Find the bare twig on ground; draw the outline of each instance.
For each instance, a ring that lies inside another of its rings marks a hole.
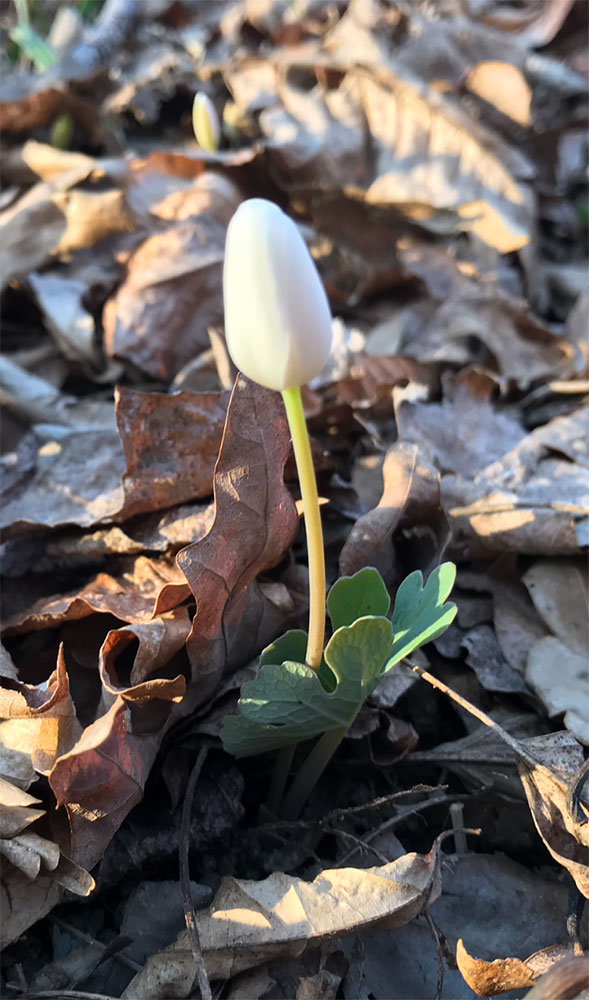
[[[208,747],[201,747],[189,779],[183,804],[181,823],[179,858],[180,881],[186,926],[188,932],[196,969],[196,976],[202,1000],[212,1000],[212,993],[204,963],[198,930],[190,883],[189,860],[190,838],[190,822],[194,792],[200,773],[208,752]]]

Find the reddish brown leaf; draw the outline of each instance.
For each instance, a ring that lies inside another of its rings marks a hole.
[[[141,799],[143,787],[155,755],[155,740],[146,737],[139,739],[130,732],[128,722],[128,709],[122,698],[116,698],[108,712],[86,728],[81,737],[68,753],[57,759],[48,778],[59,806],[65,806],[69,822],[69,843],[67,853],[78,864],[89,869],[99,860],[112,837],[131,808]]]
[[[298,529],[296,507],[284,484],[283,471],[290,449],[290,436],[281,398],[278,394],[262,388],[240,376],[236,382],[229,407],[222,445],[214,476],[215,520],[205,538],[179,552],[177,559],[197,600],[197,612],[187,644],[194,679],[198,684],[198,696],[201,701],[209,696],[226,667],[236,668],[268,641],[284,615],[254,582],[257,575],[279,563],[293,542]]]
[[[127,359],[155,378],[170,379],[192,358],[208,344],[208,328],[222,322],[221,270],[224,255],[225,227],[207,213],[171,224],[162,232],[149,236],[134,253],[129,261],[126,279],[115,295],[106,304],[104,311],[105,346],[109,356]]]
[[[119,388],[115,392],[117,426],[125,454],[126,468],[123,478],[125,501],[120,517],[125,519],[144,512],[174,506],[182,502],[211,495],[213,472],[220,445],[228,400],[226,393],[180,394],[146,393]]]
[[[155,698],[167,701],[181,701],[186,689],[185,677],[178,675],[172,678],[152,676],[162,670],[183,646],[190,629],[190,621],[187,609],[181,607],[158,617],[148,623],[110,631],[101,649],[99,668],[103,686],[113,696],[119,695],[126,701],[141,705]],[[130,684],[123,684],[117,676],[116,661],[122,650],[135,641],[139,642],[130,676]]]
[[[136,623],[148,621],[155,616],[178,606],[189,596],[190,590],[176,564],[163,559],[151,559],[145,556],[139,556],[130,560],[117,578],[101,572],[79,591],[68,595],[57,595],[39,600],[26,610],[12,615],[5,623],[7,635],[43,629],[64,621],[84,618],[95,612],[108,613],[124,621]]]

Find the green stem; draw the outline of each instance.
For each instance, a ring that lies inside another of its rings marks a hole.
[[[282,819],[293,820],[297,818],[308,796],[319,779],[343,738],[348,730],[346,726],[324,732],[311,751],[298,772],[287,794],[282,811]]]
[[[268,809],[276,816],[279,815],[284,795],[285,789],[296,747],[296,743],[294,745],[281,748],[276,755],[270,788],[266,804]]]
[[[282,394],[291,433],[303,504],[307,541],[309,577],[309,623],[306,664],[315,670],[319,668],[323,653],[325,629],[325,567],[322,528],[316,481],[310,444],[299,387],[283,390]]]

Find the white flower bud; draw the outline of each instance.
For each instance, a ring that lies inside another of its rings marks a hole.
[[[221,127],[215,107],[210,98],[205,93],[197,93],[194,99],[192,115],[194,133],[199,146],[206,151],[214,152],[219,149],[221,134]]]
[[[242,203],[230,222],[227,234],[224,271],[225,332],[228,350],[238,370],[261,385],[280,391],[305,384],[317,375],[329,358],[332,336],[330,310],[326,294],[311,256],[294,222],[273,203],[262,199],[251,199]]]

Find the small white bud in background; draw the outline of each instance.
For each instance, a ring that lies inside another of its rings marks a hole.
[[[193,128],[196,139],[201,148],[210,152],[216,152],[219,148],[221,136],[221,127],[216,110],[210,98],[205,93],[196,93],[194,100],[192,114]]]
[[[329,358],[332,339],[331,316],[327,297],[312,258],[294,222],[273,203],[262,199],[251,199],[242,203],[230,222],[227,233],[224,270],[225,331],[228,350],[237,368],[248,377],[265,387],[281,391],[306,384],[319,373]]]

